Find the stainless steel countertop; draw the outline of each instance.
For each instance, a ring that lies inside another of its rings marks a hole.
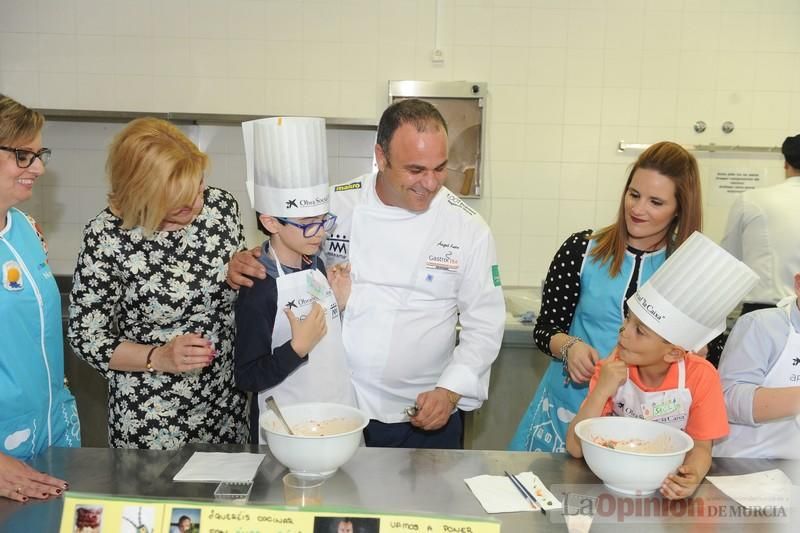
[[[502,522],[502,532],[561,531],[566,530],[562,515],[552,511],[546,516],[533,512],[487,515],[462,479],[482,474],[502,475],[504,470],[515,472],[534,471],[556,495],[562,486],[580,489],[582,494],[593,494],[604,490],[584,462],[559,454],[481,451],[360,448],[352,459],[323,485],[323,505],[363,508],[367,512],[429,513],[482,517],[493,516]],[[179,451],[125,450],[96,448],[66,449],[51,448],[33,461],[33,466],[69,481],[74,491],[120,495],[213,501],[214,484],[171,482],[172,478],[194,451],[259,451],[268,455],[258,472],[251,495],[251,503],[283,505],[281,477],[287,470],[272,458],[266,447],[246,446],[187,446]],[[790,523],[777,523],[764,518],[755,523],[732,519],[689,523],[684,514],[683,519],[649,518],[647,523],[632,521],[621,523],[610,518],[595,521],[591,531],[647,530],[651,533],[658,531],[719,531],[768,531],[789,530]],[[27,532],[57,531],[63,504],[61,499],[24,505],[0,499],[0,531]],[[779,467],[792,478],[795,486],[800,478],[798,463],[782,461],[716,459],[712,468],[713,474],[740,474]],[[707,482],[699,490],[696,497],[734,504]]]

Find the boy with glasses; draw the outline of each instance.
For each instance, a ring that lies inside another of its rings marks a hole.
[[[243,123],[249,192],[258,216],[259,228],[270,237],[262,245],[260,259],[267,271],[266,279],[254,279],[253,286],[240,289],[236,305],[235,377],[238,388],[254,393],[250,409],[250,442],[266,442],[259,431],[258,418],[266,396],[273,396],[282,406],[311,400],[356,405],[341,340],[340,315],[349,293],[349,271],[343,267],[331,272],[329,285],[324,266],[318,255],[324,236],[335,226],[336,216],[328,212],[328,183],[326,145],[324,120],[315,118],[276,117]]]

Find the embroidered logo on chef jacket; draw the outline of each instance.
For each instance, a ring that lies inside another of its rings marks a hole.
[[[347,259],[348,256],[349,240],[348,236],[344,234],[333,234],[326,237],[327,249],[327,255],[343,259]]]
[[[362,185],[361,182],[348,183],[350,184],[339,185],[334,187],[334,192],[339,192],[343,191],[356,190],[361,189]]]
[[[428,255],[425,265],[427,269],[443,270],[451,272],[454,272],[458,270],[460,262],[460,256],[459,252],[452,250],[443,251],[435,250],[434,252]]]
[[[450,205],[460,208],[468,214],[473,216],[478,213],[470,207],[461,199],[455,195],[448,192],[447,195],[447,200]]]
[[[3,284],[4,288],[10,291],[19,291],[23,289],[22,271],[19,265],[16,261],[11,260],[3,264]]]

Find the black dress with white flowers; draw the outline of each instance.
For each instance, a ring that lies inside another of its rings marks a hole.
[[[106,208],[87,224],[73,280],[68,338],[76,354],[109,380],[109,445],[122,448],[175,449],[188,442],[242,443],[247,441],[246,396],[235,388],[233,376],[234,302],[237,294],[225,284],[227,262],[243,245],[243,231],[235,198],[225,191],[209,187],[204,194],[204,206],[193,222],[180,230],[159,232],[146,239],[141,229],[123,230],[120,219]],[[178,374],[116,371],[108,368],[113,350],[123,341],[162,346],[177,335],[196,332],[212,340],[218,353],[212,364],[202,370]]]

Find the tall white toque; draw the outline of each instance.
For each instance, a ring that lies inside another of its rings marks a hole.
[[[758,281],[758,276],[748,267],[700,232],[694,232],[666,261],[656,272],[627,302],[630,310],[647,326],[669,342],[691,351],[697,351],[725,330],[727,316]]]
[[[309,117],[275,117],[255,120],[242,123],[245,151],[247,178],[246,184],[252,207],[262,214],[279,217],[307,217],[325,214],[329,209],[329,184],[327,162],[327,149],[324,119]]]

